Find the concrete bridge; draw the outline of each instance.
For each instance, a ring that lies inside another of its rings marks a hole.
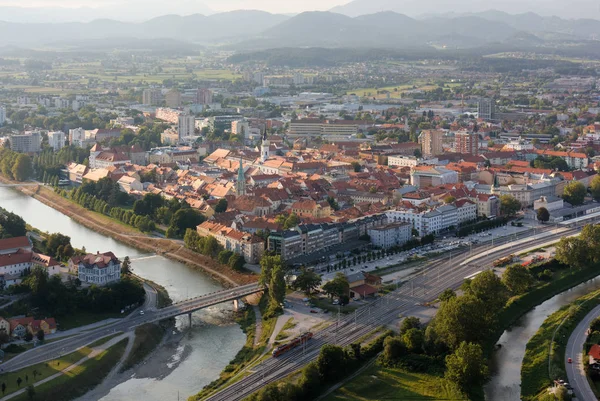
[[[210,307],[225,302],[233,302],[237,308],[238,301],[247,296],[261,292],[265,290],[265,288],[255,283],[208,294],[179,302],[164,308],[144,311],[144,314],[128,320],[122,323],[127,326],[125,329],[131,329],[142,324],[156,322],[178,316],[188,314],[191,325],[191,314],[196,311]]]
[[[19,184],[0,184],[0,188],[5,187],[5,188],[18,187],[27,187],[40,186],[44,186],[44,184],[40,183],[21,183]]]

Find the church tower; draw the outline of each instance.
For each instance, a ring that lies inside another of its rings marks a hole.
[[[245,178],[243,164],[242,158],[240,156],[240,162],[236,186],[236,192],[237,196],[241,196],[246,194],[245,183]]]
[[[270,148],[270,142],[267,137],[267,133],[266,129],[265,129],[262,140],[261,147],[261,160],[263,163],[269,158]]]

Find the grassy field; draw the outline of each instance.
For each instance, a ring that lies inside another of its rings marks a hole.
[[[32,399],[26,392],[14,398],[15,401],[44,401],[48,400],[57,401],[68,401],[81,396],[102,382],[106,376],[122,357],[127,344],[126,338],[115,345],[85,362],[76,368],[67,373],[39,386],[35,386],[35,394]]]
[[[548,317],[537,332],[528,343],[522,366],[522,372],[521,395],[524,400],[533,400],[550,385],[553,379],[566,378],[564,358],[566,345],[570,335],[581,319],[592,309],[600,303],[600,291],[595,291],[562,308]],[[554,342],[551,341],[555,333]],[[552,351],[549,350],[552,343]],[[549,372],[549,360],[551,361]]]
[[[16,391],[27,386],[29,384],[41,380],[58,372],[70,366],[88,355],[93,350],[89,347],[84,347],[72,353],[50,361],[45,363],[41,363],[15,372],[5,373],[0,376],[0,383],[6,383],[6,395],[11,394]],[[21,386],[18,386],[17,381],[20,377],[22,381]],[[34,380],[34,371],[36,371],[36,377]]]
[[[400,400],[466,400],[462,394],[454,389],[442,378],[425,374],[408,372],[404,370],[385,368],[375,364],[364,371],[349,382],[325,398],[324,401]]]
[[[387,94],[383,93],[377,94],[378,91],[388,91],[391,99],[396,99],[401,98],[402,93],[411,90],[416,89],[425,91],[434,89],[438,86],[433,83],[422,80],[417,80],[413,83],[377,88],[360,88],[351,90],[346,92],[347,95],[354,94],[360,97],[369,97],[379,99],[379,100],[387,98]],[[461,85],[458,83],[445,82],[448,87],[454,87]]]

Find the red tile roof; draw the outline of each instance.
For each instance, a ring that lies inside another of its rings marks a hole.
[[[17,237],[4,239],[0,239],[0,251],[18,248],[26,248],[31,247],[29,240],[26,236],[20,236],[22,237]]]

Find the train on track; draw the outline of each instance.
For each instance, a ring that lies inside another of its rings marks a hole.
[[[279,346],[275,348],[272,352],[273,357],[277,357],[290,350],[305,343],[313,337],[313,333],[307,332],[285,344]]]

